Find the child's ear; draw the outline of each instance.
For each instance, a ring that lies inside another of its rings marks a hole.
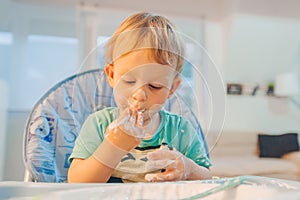
[[[170,98],[178,88],[180,86],[181,82],[181,78],[179,77],[175,77],[172,84],[169,95],[168,94],[168,98]]]
[[[105,67],[105,72],[108,79],[108,81],[111,87],[115,86],[114,85],[114,80],[113,82],[114,76],[114,72],[113,65],[111,64],[107,64]]]

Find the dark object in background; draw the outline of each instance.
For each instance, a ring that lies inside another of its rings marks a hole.
[[[295,151],[299,151],[298,134],[296,133],[286,133],[288,134],[277,135],[273,135],[259,134],[258,136],[259,156],[260,157],[266,157],[279,158],[285,154],[291,152]]]
[[[242,94],[242,85],[240,84],[232,83],[228,83],[227,86],[227,94],[231,94],[240,95]]]
[[[273,96],[274,94],[274,83],[270,83],[269,82],[268,87],[266,94],[269,96]]]
[[[259,88],[259,85],[255,86],[255,87],[252,92],[252,96],[255,96]]]

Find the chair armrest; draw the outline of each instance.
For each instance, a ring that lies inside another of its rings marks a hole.
[[[34,181],[31,175],[30,176],[30,172],[26,169],[25,168],[24,181],[25,182],[34,182]]]
[[[293,162],[299,166],[300,166],[300,151],[294,151],[296,152],[291,152],[283,155],[282,158],[288,160],[292,161]]]

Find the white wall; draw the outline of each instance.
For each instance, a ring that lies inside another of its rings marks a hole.
[[[207,85],[201,88],[196,88],[196,90],[199,89],[198,92],[199,102],[205,101],[200,108],[199,117],[202,123],[202,126],[206,136],[207,142],[209,147],[212,147],[215,143],[218,137],[218,133],[222,130],[224,121],[225,113],[225,102],[226,96],[223,77],[224,57],[224,51],[226,48],[226,44],[224,41],[224,35],[226,35],[226,30],[225,21],[216,22],[214,21],[205,21],[204,30],[204,46],[206,51],[204,55],[204,59],[203,68],[201,69],[206,81]]]
[[[0,79],[0,92],[1,96],[0,101],[0,181],[4,179],[5,169],[5,161],[7,160],[5,156],[6,154],[6,139],[7,115],[8,93],[8,89],[7,82],[3,80]]]
[[[300,108],[294,104],[286,98],[281,98],[261,96],[248,96],[244,95],[240,96],[229,95],[227,98],[226,111],[226,118],[224,130],[240,130],[249,131],[272,134],[277,134],[289,132],[298,132],[300,135]]]
[[[23,134],[27,118],[32,106],[51,86],[67,76],[71,75],[76,70],[78,66],[77,62],[76,45],[71,44],[64,44],[61,48],[69,52],[74,52],[71,57],[63,52],[53,51],[59,44],[50,41],[42,43],[36,41],[39,39],[28,39],[29,35],[39,34],[54,35],[65,37],[76,37],[76,28],[75,24],[76,18],[75,14],[68,9],[19,4],[14,1],[0,1],[0,31],[7,31],[13,33],[13,41],[11,45],[0,48],[0,53],[5,51],[5,54],[1,54],[0,69],[1,74],[0,78],[4,78],[8,82],[7,86],[10,92],[10,96],[1,90],[0,107],[0,180],[23,180],[24,172],[23,155]],[[2,106],[8,97],[9,108],[8,113]],[[33,56],[33,47],[38,54]],[[1,173],[4,168],[5,174]]]
[[[258,96],[228,96],[227,101],[227,108],[226,121],[224,129],[233,129],[252,130],[276,134],[279,133],[293,131],[300,133],[300,112],[299,108],[286,99],[281,99],[273,97],[268,97],[265,95],[266,89],[265,87],[267,83],[272,82],[277,74],[285,72],[293,72],[299,75],[300,69],[300,21],[292,18],[281,18],[261,16],[245,15],[237,14],[234,18],[230,34],[228,46],[226,50],[228,51],[224,67],[225,80],[228,82],[235,82],[244,84],[261,85]]]
[[[7,126],[6,131],[7,129],[6,141],[6,145],[4,145],[6,149],[5,164],[5,168],[4,180],[7,181],[23,181],[25,169],[23,161],[23,135],[25,127],[29,113],[29,111],[11,111],[7,113]]]
[[[229,40],[228,55],[226,62],[225,71],[226,80],[231,81],[241,81],[260,82],[273,81],[275,76],[279,73],[295,70],[296,68],[300,73],[300,20],[285,18],[281,18],[247,15],[243,15],[239,14],[234,17],[234,19]]]

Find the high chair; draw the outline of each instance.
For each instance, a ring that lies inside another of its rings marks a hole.
[[[26,169],[23,181],[48,182],[67,182],[67,174],[69,166],[68,160],[81,127],[86,118],[92,113],[103,108],[111,106],[116,106],[113,97],[113,92],[107,81],[103,69],[95,69],[79,73],[65,79],[54,86],[40,98],[33,108],[28,118],[24,133],[23,147],[23,157]],[[164,109],[174,113],[183,115],[190,120],[200,135],[203,141],[203,145],[208,153],[206,141],[200,125],[190,106],[187,106],[180,94],[182,94],[182,88],[179,88],[173,96],[164,104]]]

